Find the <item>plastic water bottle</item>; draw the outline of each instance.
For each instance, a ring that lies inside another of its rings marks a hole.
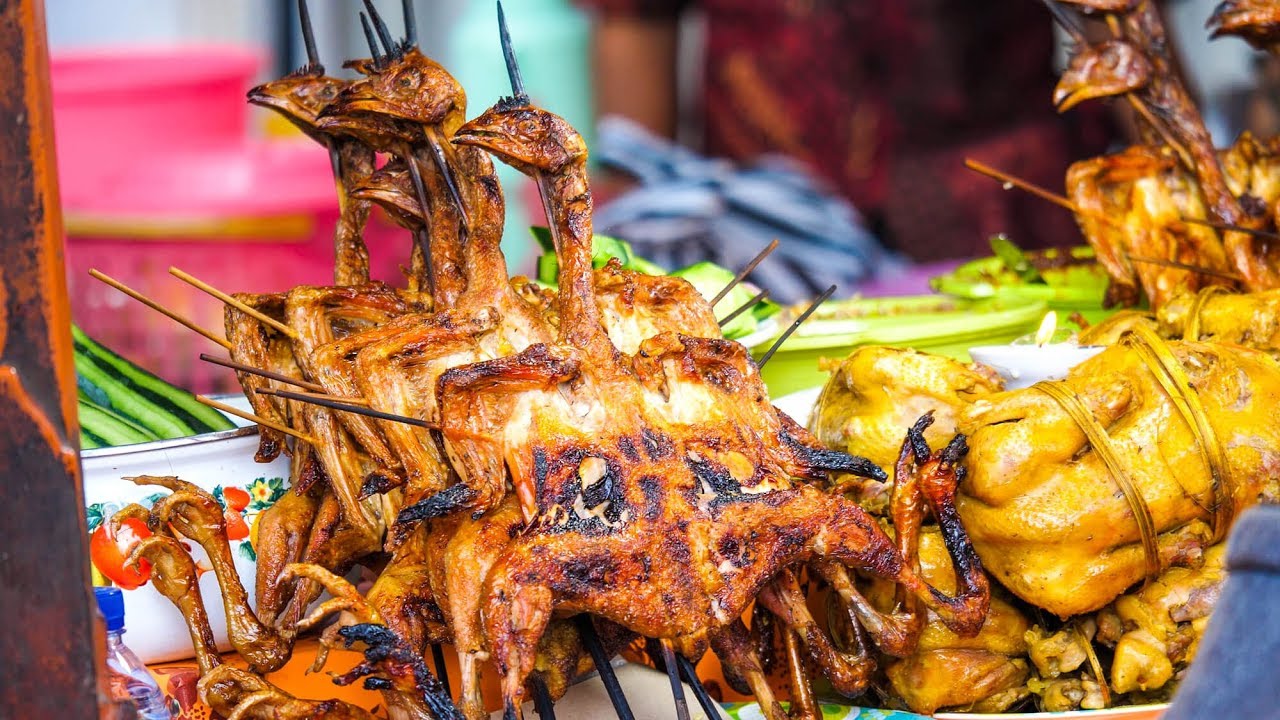
[[[136,706],[137,717],[143,720],[172,720],[172,715],[160,688],[143,663],[124,642],[122,637],[125,631],[123,594],[117,587],[95,587],[94,591],[98,606],[105,619],[107,634],[107,649],[106,658],[111,692],[116,699],[130,701]]]

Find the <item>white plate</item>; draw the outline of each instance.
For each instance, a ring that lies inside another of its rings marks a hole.
[[[810,416],[819,398],[823,388],[819,386],[798,391],[785,395],[773,401],[774,406],[788,415],[803,427],[808,427]]]

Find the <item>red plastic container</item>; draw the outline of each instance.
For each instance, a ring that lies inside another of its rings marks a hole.
[[[61,195],[68,238],[66,260],[73,317],[89,334],[170,381],[201,393],[235,388],[231,372],[197,360],[199,352],[225,353],[221,348],[87,275],[88,268],[97,268],[217,333],[222,329],[222,304],[167,274],[173,265],[226,292],[275,292],[300,284],[331,284],[337,201],[327,151],[306,138],[254,139],[249,131],[251,114],[270,111],[248,107],[244,97],[261,65],[261,53],[241,48],[193,48],[88,52],[51,58],[52,85]],[[410,239],[376,212],[366,233],[375,278],[402,283],[399,266],[408,262]]]

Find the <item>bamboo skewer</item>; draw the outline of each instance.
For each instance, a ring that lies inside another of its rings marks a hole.
[[[710,302],[713,307],[731,291],[736,285],[740,283],[767,257],[778,247],[779,241],[775,238],[742,269]]]
[[[331,399],[331,396],[324,396],[263,388],[256,388],[257,393],[267,395],[271,395],[313,404],[374,418],[398,422],[428,429],[439,429],[439,425],[423,420],[384,412],[362,405],[350,404],[344,400]]]
[[[288,337],[295,340],[298,336],[293,329],[253,308],[246,304],[175,267],[169,267],[169,273],[181,280],[269,326]]]
[[[1008,174],[968,157],[965,161],[966,167],[979,173],[1023,190],[1072,212],[1099,220],[1119,229],[1123,227],[1118,221],[1104,214],[1082,208],[1066,197],[1052,192],[1027,181]],[[1204,226],[1223,231],[1231,231],[1249,234],[1280,241],[1280,233],[1196,218],[1178,217],[1179,222]]]
[[[1241,277],[1236,274],[1191,264],[1157,258],[1151,258],[1129,255],[1128,259],[1133,262],[1150,264],[1184,270],[1200,274],[1223,278],[1234,281],[1242,281]]]
[[[767,298],[769,290],[762,290],[762,291],[724,317],[717,321],[719,326],[723,327],[741,314]]]
[[[207,362],[250,374],[257,375],[319,393],[327,392],[324,387],[316,383],[290,377],[273,371],[257,368],[230,360],[219,358],[202,353],[200,359]]]
[[[556,720],[556,716],[554,710],[554,704],[551,698],[547,687],[541,676],[535,671],[529,678],[529,683],[532,687],[535,710],[541,720]]]
[[[580,614],[574,619],[579,635],[590,654],[619,720],[634,720],[634,716],[619,681],[592,623],[587,614]]]
[[[313,445],[317,444],[314,438],[289,427],[260,417],[231,406],[201,395],[196,395],[195,398],[198,402],[221,411],[237,416],[255,423],[281,432]]]
[[[118,281],[94,269],[89,269],[89,274],[93,277],[118,290],[158,312],[230,351],[233,349],[230,342],[223,338],[168,309]]]
[[[685,682],[689,684],[699,704],[710,720],[718,715],[718,706],[710,696],[697,674],[694,665],[684,655],[677,654],[676,659],[679,671]]]
[[[671,685],[672,694],[675,702],[677,720],[690,720],[690,715],[676,659],[676,653],[670,640],[663,639],[659,641],[661,649],[661,654]]]
[[[1280,241],[1280,233],[1273,232],[1225,223],[1221,223],[1202,219],[1181,217],[1179,220],[1184,223],[1204,226],[1223,231],[1234,231]]]
[[[971,158],[965,158],[964,165],[968,168],[1009,186],[1018,188],[1079,215],[1090,217],[1106,223],[1117,228],[1122,228],[1121,224],[1114,219],[1104,214],[1084,209],[1066,197],[1048,190],[1032,183],[991,167]]]
[[[787,328],[761,357],[757,364],[757,368],[763,368],[780,347],[813,313],[822,303],[829,299],[836,289],[836,285],[831,285],[824,293],[814,300],[806,310]]]

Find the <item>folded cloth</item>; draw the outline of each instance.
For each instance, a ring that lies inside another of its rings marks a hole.
[[[600,120],[596,156],[602,165],[634,176],[640,185],[596,209],[593,220],[596,231],[629,241],[640,255],[671,269],[706,260],[735,270],[744,265],[774,238],[780,241],[777,252],[752,273],[751,280],[781,302],[797,302],[813,297],[834,283],[845,296],[882,269],[899,268],[906,263],[885,250],[865,227],[857,210],[798,164],[782,156],[765,156],[748,166],[737,166],[725,160],[707,158],[652,134],[620,116]]]
[[[1276,597],[1280,594],[1280,506],[1255,506],[1244,513],[1235,524],[1228,541],[1228,578],[1200,644],[1195,658],[1162,720],[1203,720],[1209,718],[1280,718],[1280,686],[1276,682],[1276,663],[1280,656],[1280,618],[1274,611]]]

